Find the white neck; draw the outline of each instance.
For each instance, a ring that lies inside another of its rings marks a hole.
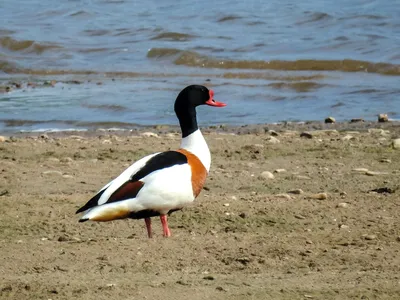
[[[181,145],[181,149],[182,148],[189,151],[198,157],[203,164],[207,171],[208,172],[209,172],[211,161],[211,155],[209,149],[205,140],[200,130],[198,128],[197,130],[186,137],[182,139]]]

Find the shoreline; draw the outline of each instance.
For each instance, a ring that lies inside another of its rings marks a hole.
[[[231,125],[199,126],[200,130],[205,134],[219,133],[222,134],[262,134],[272,130],[277,132],[294,131],[317,131],[326,130],[324,131],[335,130],[340,132],[351,131],[356,131],[365,132],[371,129],[395,130],[400,128],[400,121],[377,122],[376,121],[342,122],[330,123],[326,123],[322,121],[310,121],[306,122],[293,122],[271,123],[260,124],[238,125],[240,126]],[[180,133],[180,129],[178,125],[161,125],[139,126],[137,125],[132,128],[116,128],[78,129],[54,130],[20,131],[12,132],[4,131],[0,131],[0,135],[7,137],[33,137],[45,134],[54,138],[76,135],[87,137],[110,135],[121,136],[140,135],[149,132],[159,135]]]

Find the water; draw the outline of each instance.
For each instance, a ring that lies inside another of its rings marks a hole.
[[[400,119],[400,6],[397,0],[371,1],[367,0],[337,1],[310,0],[301,2],[292,0],[280,1],[177,1],[91,1],[65,0],[58,3],[48,0],[1,0],[0,5],[0,85],[6,86],[13,82],[23,82],[22,88],[0,93],[0,131],[111,127],[129,128],[136,125],[177,124],[172,107],[177,93],[186,85],[194,83],[207,85],[215,91],[216,98],[229,104],[225,109],[200,108],[199,120],[202,125],[227,124],[234,125],[288,121],[321,120],[330,114],[340,121],[354,118],[375,119],[378,113],[386,112],[394,119]],[[26,87],[27,82],[42,83],[50,80],[58,81],[54,87]],[[82,82],[77,85],[70,80]]]

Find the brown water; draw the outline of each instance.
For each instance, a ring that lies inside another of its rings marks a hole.
[[[355,118],[374,119],[376,114],[385,112],[395,119],[400,117],[400,5],[395,1],[340,0],[335,2],[314,0],[303,3],[296,1],[194,1],[135,2],[129,1],[63,1],[59,4],[49,0],[14,1],[2,0],[0,6],[0,86],[0,131],[80,128],[117,127],[129,128],[135,125],[176,124],[172,104],[179,90],[186,85],[194,83],[205,84],[214,89],[217,98],[228,103],[228,107],[222,110],[202,109],[200,124],[242,124],[287,121],[320,120],[331,114],[339,120]],[[27,82],[39,83],[37,87],[27,86]],[[22,82],[22,89],[11,83]],[[44,81],[55,81],[43,86]]]

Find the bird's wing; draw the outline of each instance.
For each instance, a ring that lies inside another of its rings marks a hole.
[[[185,154],[177,151],[165,151],[167,152],[156,153],[145,157],[136,162],[128,168],[115,179],[104,187],[91,199],[82,207],[78,209],[77,213],[85,211],[96,206],[135,198],[144,184],[141,180],[147,176],[157,171],[177,165],[187,164],[188,160]]]

